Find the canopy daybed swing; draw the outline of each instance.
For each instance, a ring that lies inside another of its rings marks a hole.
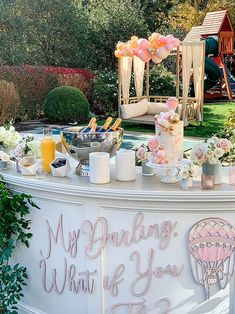
[[[174,96],[178,98],[180,104],[179,109],[179,113],[186,126],[191,120],[203,121],[203,94],[205,48],[204,43],[200,42],[196,44],[195,42],[184,42],[178,47],[170,52],[170,56],[176,56],[176,91],[175,95],[163,96],[149,94],[150,86],[149,80],[150,72],[150,62],[143,62],[138,56],[128,57],[123,57],[118,59],[119,87],[119,92],[118,107],[119,117],[126,121],[147,124],[154,124],[154,116],[163,111],[167,111],[166,100],[170,97]],[[193,72],[194,78],[194,83],[195,97],[188,97],[190,82],[190,78]],[[133,72],[136,96],[132,97],[130,95],[130,87],[132,74]],[[180,67],[182,70],[182,95],[180,95]],[[142,91],[145,84],[146,90]]]

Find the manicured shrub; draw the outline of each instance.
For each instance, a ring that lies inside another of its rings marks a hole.
[[[65,85],[73,86],[79,88],[88,98],[91,94],[94,74],[88,70],[84,69],[77,69],[56,67],[34,66],[0,66],[0,79],[3,79],[13,83],[16,87],[18,91],[20,99],[21,109],[18,113],[19,116],[24,119],[32,119],[40,117],[43,115],[43,105],[46,97],[50,90],[58,86]]]
[[[89,114],[89,104],[84,94],[78,89],[74,87],[68,86],[61,86],[55,88],[49,92],[45,100],[44,107],[44,113],[45,117],[51,121],[58,122],[73,122],[75,121],[80,122],[84,122],[88,120]]]
[[[0,125],[1,125],[10,120],[16,117],[17,111],[19,110],[20,104],[18,92],[13,83],[5,81],[6,80],[0,80]]]

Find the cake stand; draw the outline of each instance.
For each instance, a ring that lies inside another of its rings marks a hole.
[[[178,168],[182,165],[179,161],[179,163],[171,164],[159,164],[151,163],[150,160],[147,164],[147,166],[152,168],[160,170],[164,170],[165,172],[161,179],[161,182],[164,183],[175,183],[179,182],[179,179],[177,177],[177,168]]]

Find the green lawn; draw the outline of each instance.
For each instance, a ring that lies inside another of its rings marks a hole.
[[[231,103],[227,103],[205,104],[204,107],[204,121],[202,125],[199,123],[195,122],[185,128],[185,136],[198,137],[207,137],[213,134],[219,132],[223,128],[225,117],[230,108],[231,109],[235,110],[235,103],[229,102]],[[154,126],[140,124],[134,123],[123,122],[122,126],[125,130],[130,131],[136,131],[144,133],[154,133]]]

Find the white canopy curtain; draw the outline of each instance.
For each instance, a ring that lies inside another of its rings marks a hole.
[[[129,101],[129,94],[131,78],[132,68],[132,57],[124,57],[120,59],[121,80],[122,92],[123,100],[124,104],[127,104]]]
[[[139,57],[135,56],[134,56],[133,60],[134,76],[135,87],[136,93],[136,95],[139,99],[143,94],[143,86],[144,76],[145,66],[145,62],[142,61]]]
[[[187,125],[186,108],[188,97],[188,95],[190,80],[192,66],[193,58],[192,48],[191,43],[186,42],[183,42],[182,45],[182,79],[183,89],[183,93],[182,106],[183,104],[182,111],[182,118],[184,122],[185,125]]]
[[[205,42],[198,42],[192,44],[193,62],[193,71],[194,89],[197,106],[197,117],[199,121],[203,121],[203,112],[204,92],[204,79],[205,59]]]

